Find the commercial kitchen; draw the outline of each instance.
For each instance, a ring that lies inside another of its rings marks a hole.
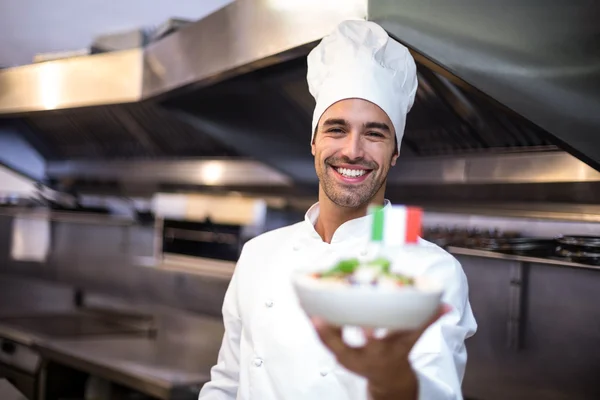
[[[243,244],[261,233],[300,221],[316,199],[318,183],[309,146],[313,101],[306,84],[306,54],[341,21],[359,18],[374,21],[410,49],[417,63],[419,87],[407,124],[398,165],[391,170],[386,197],[394,203],[424,207],[424,238],[441,246],[459,260],[468,278],[470,302],[478,324],[477,334],[467,340],[468,362],[462,390],[466,399],[600,399],[600,347],[600,43],[599,6],[583,1],[508,1],[484,4],[470,0],[442,2],[367,0],[325,1],[238,0],[198,21],[170,19],[152,32],[138,30],[101,36],[82,55],[40,56],[27,65],[0,69],[0,399],[44,400],[98,398],[172,400],[196,399],[217,358],[223,332],[221,305]]]

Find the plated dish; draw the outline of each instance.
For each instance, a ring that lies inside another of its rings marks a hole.
[[[411,231],[420,228],[420,219],[417,224],[409,219],[416,214],[413,210],[407,211],[406,207],[400,207],[373,215],[373,231],[370,243],[376,250],[369,259],[348,256],[339,260],[327,268],[323,268],[316,271],[299,271],[294,275],[293,284],[301,306],[308,315],[322,318],[332,324],[339,326],[357,326],[369,328],[385,328],[393,330],[411,330],[420,328],[432,317],[439,307],[443,292],[442,286],[429,277],[402,273],[402,257],[387,257],[386,254],[402,254],[402,252],[385,252],[386,247],[398,249],[404,246],[418,246],[418,236]],[[402,241],[386,240],[386,237]]]

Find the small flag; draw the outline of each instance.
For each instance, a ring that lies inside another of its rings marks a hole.
[[[401,206],[391,206],[393,207],[373,209],[372,218],[372,225],[371,240],[377,242],[381,242],[386,246],[398,246],[406,244],[416,244],[422,233],[422,209],[417,207]]]

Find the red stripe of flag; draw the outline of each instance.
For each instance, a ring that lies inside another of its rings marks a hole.
[[[422,209],[415,207],[407,207],[406,210],[407,215],[406,228],[406,243],[417,243],[418,239],[422,233]]]

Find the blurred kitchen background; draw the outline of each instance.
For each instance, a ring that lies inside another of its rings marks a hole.
[[[306,86],[306,53],[341,20],[368,17],[412,49],[418,64],[420,87],[407,124],[399,165],[391,171],[387,197],[394,202],[425,207],[425,237],[444,247],[460,260],[469,279],[471,303],[480,327],[468,344],[469,357],[463,392],[468,399],[599,399],[600,391],[600,151],[600,3],[587,1],[481,1],[291,0],[131,1],[118,3],[20,0],[0,4],[0,293],[0,399],[195,399],[216,358],[223,330],[219,314],[223,296],[243,243],[260,233],[301,220],[307,208],[316,200],[317,184],[309,143],[313,101]]]

